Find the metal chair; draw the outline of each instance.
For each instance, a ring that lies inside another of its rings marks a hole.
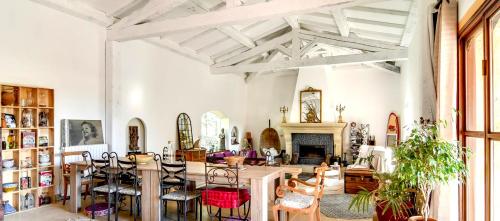
[[[93,159],[89,150],[82,153],[83,159],[87,162],[86,169],[90,171],[89,177],[90,177],[91,204],[92,215],[92,219],[95,219],[95,198],[96,193],[103,194],[107,194],[108,207],[107,220],[110,221],[111,207],[111,196],[114,195],[115,209],[116,207],[116,195],[118,188],[113,182],[113,175],[112,171],[113,165],[112,155],[106,152],[102,153],[102,159]],[[100,186],[94,186],[94,180],[104,180],[107,184]],[[114,216],[117,216],[116,212]]]
[[[247,188],[241,188],[239,181],[239,169],[238,165],[232,167],[230,166],[223,166],[209,163],[205,163],[205,189],[202,193],[203,204],[207,206],[207,210],[211,221],[216,217],[220,220],[224,218],[243,220],[249,220],[248,216],[250,209],[250,194]],[[222,208],[230,209],[230,217],[222,216]],[[217,207],[217,211],[214,215],[212,211],[212,206]],[[238,217],[234,217],[233,209],[236,209]],[[241,213],[240,208],[243,204],[243,214]],[[248,202],[248,209],[245,207]]]
[[[138,215],[141,211],[140,207],[141,203],[141,180],[138,175],[137,170],[136,154],[129,154],[128,159],[126,160],[121,159],[116,156],[118,169],[116,175],[116,186],[119,186],[118,193],[118,202],[121,196],[130,196],[130,211],[134,217],[134,221],[137,220]],[[135,199],[135,207],[133,203]]]
[[[167,212],[167,205],[166,207],[168,201],[175,201],[177,204],[177,220],[180,220],[180,214],[183,213],[183,220],[187,220],[187,203],[192,200],[195,200],[195,216],[198,220],[198,205],[200,209],[200,221],[202,218],[202,214],[201,195],[197,190],[191,191],[188,190],[188,183],[186,171],[186,161],[166,162],[162,161],[161,155],[155,155],[155,159],[159,173],[159,182],[162,189],[166,186],[171,186],[177,189],[175,191],[169,192],[160,196],[160,200],[164,202],[165,208],[165,215]]]

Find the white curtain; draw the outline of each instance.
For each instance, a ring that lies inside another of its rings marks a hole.
[[[437,103],[436,118],[442,120],[446,120],[449,126],[442,131],[443,138],[453,141],[457,140],[456,127],[456,115],[454,111],[457,107],[456,101],[457,99],[457,38],[458,34],[457,25],[458,20],[457,15],[458,5],[456,0],[443,0],[438,12],[438,16],[434,38],[433,61],[433,66],[437,97]],[[431,216],[441,221],[451,221],[458,220],[459,209],[458,206],[458,183],[454,181],[446,185],[439,187],[434,193],[431,205]]]

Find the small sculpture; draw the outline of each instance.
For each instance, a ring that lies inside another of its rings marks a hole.
[[[345,106],[342,106],[342,104],[340,104],[336,106],[336,111],[340,112],[339,113],[338,120],[337,122],[339,123],[343,123],[342,114],[342,113],[345,109]]]
[[[223,127],[221,130],[221,133],[219,134],[220,144],[219,142],[220,148],[220,150],[225,150],[226,139],[225,138],[225,132]]]
[[[139,138],[138,131],[138,127],[136,126],[129,126],[129,150],[134,151],[135,151],[139,150],[138,143]]]
[[[284,106],[282,106],[281,108],[280,106],[280,111],[283,115],[282,118],[282,122],[280,123],[287,123],[286,116],[287,111],[288,113],[288,107]]]

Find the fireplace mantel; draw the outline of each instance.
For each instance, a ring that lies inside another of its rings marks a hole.
[[[285,141],[286,148],[286,152],[291,155],[292,153],[292,133],[310,133],[329,134],[333,134],[335,147],[334,150],[334,155],[341,156],[343,148],[343,133],[344,129],[347,125],[347,123],[340,123],[327,122],[323,123],[285,123],[280,125],[283,130]]]

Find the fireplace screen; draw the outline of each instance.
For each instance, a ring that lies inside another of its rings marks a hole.
[[[292,149],[293,153],[297,156],[295,163],[302,164],[319,165],[326,160],[327,155],[333,156],[334,149],[333,140],[333,134],[322,134],[292,133]]]

